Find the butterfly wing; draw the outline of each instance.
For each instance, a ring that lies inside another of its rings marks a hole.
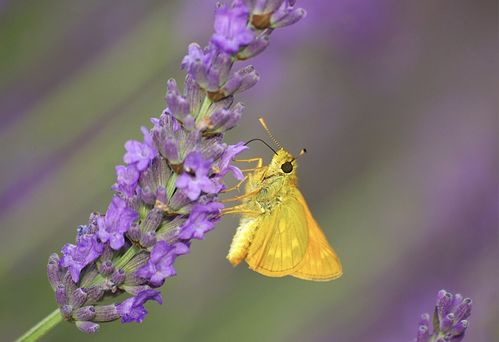
[[[268,212],[255,219],[255,233],[246,257],[246,261],[251,269],[264,275],[272,277],[280,277],[291,274],[298,269],[303,261],[308,248],[309,236],[309,231],[307,227],[307,219],[306,212],[300,201],[300,193],[292,190],[289,195],[283,196],[283,201],[275,206]]]
[[[340,260],[328,242],[325,236],[317,223],[313,217],[303,196],[298,189],[294,190],[298,193],[293,197],[297,198],[305,213],[307,227],[309,237],[308,248],[303,261],[298,269],[291,273],[292,276],[302,279],[317,281],[326,281],[336,279],[342,275],[342,268]]]

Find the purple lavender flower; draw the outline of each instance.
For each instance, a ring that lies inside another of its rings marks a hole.
[[[76,245],[70,244],[66,244],[61,251],[62,257],[60,260],[60,265],[69,269],[73,281],[78,283],[81,270],[99,257],[105,247],[99,242],[95,233],[91,233],[89,234],[83,234],[79,236]]]
[[[218,166],[220,170],[220,176],[225,176],[228,172],[232,172],[233,176],[238,180],[243,180],[244,176],[239,168],[231,164],[230,164],[236,155],[249,148],[244,143],[240,142],[239,144],[233,145],[228,146],[223,154],[220,159]]]
[[[138,216],[137,212],[136,212],[128,206],[127,202],[118,196],[114,196],[111,203],[108,208],[105,216],[102,216],[97,219],[98,229],[98,237],[103,242],[109,242],[111,247],[115,250],[120,249],[124,244],[124,235],[128,230],[133,222],[137,220]]]
[[[198,204],[194,206],[187,220],[180,229],[179,238],[187,240],[194,239],[202,240],[207,232],[213,229],[216,224],[219,220],[222,207],[224,206],[220,203],[214,202],[210,202],[206,204]]]
[[[124,162],[130,165],[135,165],[138,171],[142,171],[146,169],[149,165],[152,160],[156,157],[157,151],[153,141],[152,136],[148,130],[143,127],[142,131],[144,135],[144,143],[140,143],[139,141],[131,140],[125,143],[125,148],[127,152],[124,156],[123,159]]]
[[[231,163],[235,156],[247,148],[243,143],[229,145],[223,142],[224,133],[237,125],[242,115],[244,106],[234,101],[234,97],[254,85],[259,77],[252,65],[233,72],[235,62],[252,57],[261,52],[269,45],[270,37],[275,28],[296,21],[296,12],[291,1],[275,0],[234,0],[231,5],[219,5],[215,15],[215,31],[208,45],[203,48],[195,43],[190,44],[181,66],[187,73],[182,89],[173,78],[167,82],[166,106],[159,118],[152,118],[153,129],[142,127],[143,141],[129,140],[125,145],[124,165],[116,166],[117,181],[112,188],[115,193],[105,214],[91,214],[88,225],[79,227],[75,245],[67,244],[63,247],[61,259],[56,253],[50,256],[47,271],[62,316],[86,333],[94,333],[99,329],[100,323],[120,319],[124,323],[142,321],[147,313],[143,305],[150,299],[162,303],[160,293],[154,290],[176,273],[174,266],[177,257],[188,253],[191,239],[204,239],[206,233],[214,228],[220,218],[223,206],[217,198],[223,187],[224,176],[231,172],[237,179],[244,179],[242,172]],[[102,305],[101,301],[115,297],[125,292],[133,296],[118,304]]]
[[[191,152],[186,158],[184,164],[185,172],[177,178],[176,186],[180,189],[193,201],[198,199],[202,192],[210,194],[218,193],[221,190],[222,186],[210,177],[211,168],[213,161],[204,159],[201,153],[197,152]]]
[[[159,291],[151,290],[144,290],[134,297],[126,299],[126,300],[116,306],[116,309],[119,314],[121,318],[122,323],[137,322],[142,322],[145,317],[148,313],[144,306],[145,303],[150,300],[153,300],[162,305],[162,299],[161,295]]]
[[[148,263],[137,271],[138,276],[149,280],[150,284],[156,287],[161,286],[166,278],[176,275],[176,272],[173,265],[177,256],[186,254],[189,252],[189,248],[184,242],[177,242],[170,246],[166,241],[159,241],[152,249]]]
[[[413,340],[416,342],[447,342],[445,341],[457,342],[462,341],[466,330],[469,324],[467,319],[471,313],[472,301],[468,298],[464,298],[459,294],[453,294],[445,290],[439,290],[437,297],[437,301],[432,321],[430,321],[430,315],[426,313],[422,315],[420,320],[416,339]],[[432,327],[433,331],[429,328]]]
[[[231,54],[238,52],[240,48],[251,43],[254,38],[254,32],[247,26],[249,18],[249,9],[240,1],[235,1],[231,7],[222,4],[217,10],[215,16],[215,22],[214,26],[215,32],[211,39],[212,43],[226,53]]]
[[[117,175],[117,181],[112,188],[114,191],[122,193],[128,197],[131,197],[135,194],[140,174],[138,170],[132,165],[125,166],[119,165],[115,168]]]

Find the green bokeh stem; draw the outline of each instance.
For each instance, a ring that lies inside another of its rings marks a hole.
[[[56,309],[28,331],[26,333],[16,340],[16,342],[23,342],[36,341],[44,335],[64,319],[62,316],[59,309]]]

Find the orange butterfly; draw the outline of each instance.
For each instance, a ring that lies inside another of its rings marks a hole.
[[[326,281],[336,279],[342,275],[342,267],[339,259],[313,217],[303,196],[297,187],[296,160],[291,154],[282,148],[276,151],[271,148],[275,154],[269,166],[264,166],[261,158],[238,160],[244,162],[257,162],[257,168],[242,171],[252,171],[245,179],[247,181],[245,194],[225,201],[241,200],[241,204],[231,208],[224,209],[225,214],[242,214],[240,224],[234,237],[227,258],[235,266],[245,259],[251,269],[266,276],[279,277],[290,275],[301,279],[317,281]],[[264,120],[260,118],[260,122],[274,142],[279,145],[270,132]],[[242,182],[235,187],[226,191],[237,189]],[[302,150],[300,156],[306,151]]]

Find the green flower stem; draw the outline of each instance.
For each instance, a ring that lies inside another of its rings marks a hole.
[[[210,107],[213,102],[207,97],[209,96],[205,96],[205,97],[202,104],[198,114],[196,118],[196,123],[199,123],[206,115],[207,114]]]
[[[56,309],[28,331],[26,333],[16,340],[16,342],[23,342],[36,341],[44,335],[59,323],[63,320],[63,318],[59,310],[60,309]]]

